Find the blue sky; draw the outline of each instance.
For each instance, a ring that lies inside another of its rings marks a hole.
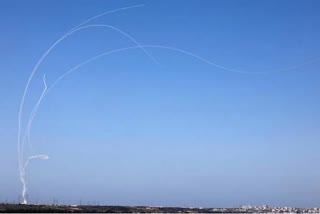
[[[28,168],[28,194],[31,202],[51,203],[53,198],[58,198],[60,203],[98,202],[102,204],[227,207],[245,204],[264,204],[290,206],[319,206],[320,196],[319,144],[320,136],[320,84],[319,63],[309,64],[288,72],[268,74],[243,74],[227,72],[180,53],[161,49],[147,49],[161,64],[156,64],[141,50],[136,49],[110,55],[84,66],[62,81],[45,99],[40,108],[32,129],[32,142],[36,152],[50,155],[50,159],[46,161],[35,160]],[[23,1],[1,0],[0,5],[0,25],[2,30],[0,36],[0,201],[17,200],[21,190],[17,167],[17,120],[20,100],[27,80],[35,63],[52,43],[67,31],[88,18],[109,10],[140,4],[146,6],[104,16],[91,23],[96,24],[106,24],[114,26],[129,34],[142,44],[171,46],[190,51],[223,66],[253,72],[267,72],[300,64],[320,56],[320,29],[320,4],[317,0],[283,1],[269,0],[261,1],[233,0],[225,1],[197,0],[183,1]],[[93,56],[112,49],[134,46],[133,42],[111,29],[89,29],[78,33],[61,43],[44,62],[32,82],[26,101],[24,123],[43,87],[41,79],[45,73],[48,85],[70,68]],[[27,154],[32,154],[27,144]]]

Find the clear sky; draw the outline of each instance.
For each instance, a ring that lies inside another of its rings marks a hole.
[[[180,53],[168,50],[149,48],[148,50],[161,64],[155,64],[142,50],[136,49],[110,55],[88,64],[66,78],[50,92],[41,105],[31,133],[35,153],[31,152],[30,145],[25,146],[28,154],[49,154],[50,160],[34,160],[27,170],[29,201],[34,202],[51,203],[54,197],[61,203],[76,204],[80,201],[100,204],[229,207],[244,204],[264,204],[290,206],[320,206],[320,84],[319,63],[309,64],[288,72],[268,74],[243,74],[227,72]],[[316,0],[260,0],[214,0],[104,1],[100,0],[40,1],[0,0],[0,11],[0,201],[17,201],[22,188],[18,178],[17,133],[17,120],[20,100],[26,83],[33,67],[41,55],[64,33],[86,19],[109,10],[140,4],[146,6],[104,16],[91,23],[95,24],[108,24],[123,30],[143,45],[167,45],[190,51],[223,66],[253,72],[267,72],[300,64],[320,56],[320,2]],[[42,64],[30,87],[23,118],[24,123],[43,87],[41,78],[45,73],[48,85],[70,68],[93,56],[112,49],[135,46],[129,39],[113,30],[101,28],[93,28],[79,32],[59,45]]]

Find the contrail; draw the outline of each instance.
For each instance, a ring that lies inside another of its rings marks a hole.
[[[120,11],[121,11],[144,6],[142,5],[135,5],[133,6],[125,7],[114,10],[109,11],[99,15],[93,17],[86,20],[78,25],[74,27],[66,33],[50,46],[48,50],[41,56],[35,65],[29,77],[27,82],[21,99],[18,116],[18,135],[17,137],[18,141],[17,146],[19,171],[20,175],[20,179],[24,187],[25,187],[26,184],[25,179],[25,171],[23,162],[24,160],[23,154],[22,149],[23,151],[23,147],[21,144],[21,123],[23,110],[25,102],[26,95],[33,77],[37,71],[40,65],[50,52],[62,41],[72,34],[74,30],[75,29],[91,21],[103,16]],[[22,197],[23,197],[23,203],[26,204],[27,202],[25,196],[25,192]]]

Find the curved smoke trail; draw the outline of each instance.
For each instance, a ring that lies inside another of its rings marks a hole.
[[[268,71],[263,71],[251,72],[240,70],[228,68],[215,63],[204,58],[191,52],[173,47],[156,45],[142,45],[144,46],[138,45],[140,46],[135,46],[123,48],[116,49],[102,53],[80,63],[64,73],[51,84],[51,86],[46,89],[40,97],[37,103],[34,107],[32,111],[31,117],[30,117],[26,133],[27,133],[28,139],[29,143],[31,143],[30,138],[30,133],[32,126],[32,122],[38,111],[40,105],[42,101],[49,92],[61,81],[66,77],[81,67],[85,66],[85,65],[105,56],[112,54],[129,50],[133,49],[146,48],[164,49],[179,52],[186,55],[190,56],[203,62],[211,66],[217,67],[223,71],[240,73],[243,74],[267,74],[279,72],[283,72],[293,70],[306,65],[320,61],[320,57],[315,58],[304,63],[299,64],[285,68]]]
[[[50,46],[48,50],[41,56],[35,65],[29,77],[27,82],[21,99],[18,116],[18,132],[17,136],[18,144],[17,142],[18,162],[18,166],[20,179],[22,183],[23,188],[22,195],[22,203],[25,204],[27,203],[26,196],[26,187],[25,170],[24,161],[23,146],[21,143],[21,127],[22,115],[24,107],[26,95],[28,91],[31,82],[40,65],[50,52],[61,42],[72,34],[74,30],[91,21],[100,17],[113,13],[139,7],[141,7],[144,5],[134,5],[136,6],[125,7],[114,10],[109,11],[93,17],[86,20],[78,25],[74,27],[66,33]]]
[[[70,30],[59,39],[43,54],[35,66],[30,76],[26,85],[20,105],[19,115],[18,120],[18,147],[19,165],[20,179],[23,185],[22,195],[23,197],[23,203],[26,204],[27,202],[25,197],[27,188],[26,189],[25,170],[30,160],[35,159],[48,159],[49,157],[45,155],[36,155],[28,157],[24,165],[23,162],[23,149],[26,138],[30,141],[30,132],[32,125],[33,120],[37,113],[40,105],[42,101],[49,91],[57,84],[68,75],[75,71],[77,69],[91,62],[109,54],[128,50],[132,49],[136,49],[140,48],[154,61],[158,63],[144,48],[152,48],[165,49],[179,52],[188,55],[197,59],[205,63],[218,68],[224,71],[246,74],[264,74],[288,71],[296,69],[305,65],[313,63],[319,61],[320,57],[311,60],[304,63],[292,66],[286,68],[269,71],[264,71],[250,72],[242,70],[234,69],[223,66],[208,60],[202,57],[191,52],[173,47],[156,45],[141,45],[135,41],[132,37],[120,30],[109,25],[95,25],[81,26],[90,21],[105,15],[111,13],[136,7],[140,7],[143,5],[138,5],[136,6],[122,8],[104,13],[97,16],[91,18],[78,25]],[[30,115],[23,141],[21,145],[21,118],[23,110],[26,95],[31,81],[41,63],[52,50],[56,46],[62,41],[76,32],[91,27],[108,27],[121,33],[127,37],[134,42],[137,46],[130,47],[117,49],[103,53],[81,63],[66,72],[61,76],[49,87],[47,87],[44,75],[44,84],[45,86],[43,91],[32,111]]]
[[[29,77],[23,93],[23,95],[20,104],[18,119],[18,147],[17,147],[19,159],[19,169],[22,165],[23,157],[23,155],[20,150],[21,150],[20,140],[21,136],[21,119],[23,111],[23,109],[25,101],[25,97],[27,93],[30,83],[38,68],[43,61],[52,50],[61,42],[69,36],[70,36],[75,29],[93,20],[106,15],[109,14],[124,10],[140,7],[145,6],[143,5],[135,5],[133,6],[125,7],[109,11],[106,12],[90,18],[76,26],[71,29],[61,37],[52,45],[50,47],[39,59],[38,61],[34,67]]]
[[[268,71],[261,71],[253,72],[235,69],[230,68],[217,64],[191,52],[173,47],[168,46],[152,45],[138,45],[140,46],[135,46],[123,48],[116,49],[100,54],[82,62],[72,68],[66,72],[57,79],[53,83],[49,88],[45,88],[39,99],[37,103],[34,107],[30,116],[29,121],[25,138],[27,137],[30,144],[30,133],[32,125],[33,120],[36,115],[38,111],[39,106],[46,95],[50,91],[62,80],[67,76],[79,68],[100,58],[110,54],[126,51],[132,49],[144,48],[148,48],[165,49],[178,52],[190,56],[203,62],[211,66],[217,67],[223,71],[238,73],[245,74],[268,74],[288,71],[296,69],[300,67],[320,61],[320,57],[315,58],[303,63],[284,68]]]
[[[44,79],[44,83],[45,87],[37,103],[34,107],[30,116],[28,125],[26,133],[24,140],[25,141],[27,136],[30,143],[30,133],[32,126],[32,122],[38,111],[40,105],[42,101],[49,92],[61,81],[66,77],[81,67],[85,66],[85,65],[105,56],[115,53],[126,51],[132,49],[152,48],[159,49],[164,49],[179,52],[186,55],[190,56],[203,62],[207,64],[218,68],[224,71],[231,72],[246,74],[268,74],[272,73],[290,71],[309,64],[314,63],[320,60],[320,57],[315,58],[304,63],[299,64],[291,66],[286,68],[278,69],[270,71],[262,71],[252,72],[241,70],[234,69],[223,66],[202,57],[191,52],[173,47],[168,46],[152,45],[139,45],[130,47],[116,49],[100,54],[82,62],[72,68],[63,74],[53,82],[50,87],[47,87],[45,83],[45,76]],[[30,156],[33,157],[38,157],[36,156]]]
[[[46,155],[35,155],[33,156],[28,157],[27,161],[25,163],[24,167],[26,168],[28,165],[30,160],[35,159],[40,159],[45,160],[50,158]]]
[[[121,30],[115,27],[109,25],[97,24],[95,25],[89,25],[77,28],[70,33],[69,34],[70,37],[72,34],[85,29],[95,27],[100,27],[109,28],[120,33],[121,34],[125,36],[134,43],[150,57],[155,63],[159,64],[157,60],[150,54],[132,37],[128,34]],[[29,124],[33,122],[32,121],[34,117],[34,110],[35,112],[34,108],[31,113],[31,115],[28,121],[28,127],[30,126]],[[21,154],[25,153],[24,152],[24,148],[25,140],[23,139],[21,147]],[[41,95],[39,99],[41,99],[41,98],[47,89],[46,86],[45,88]],[[30,133],[28,130],[26,133],[28,139],[30,139]],[[26,129],[29,130],[29,128]],[[37,107],[37,104],[36,105]]]

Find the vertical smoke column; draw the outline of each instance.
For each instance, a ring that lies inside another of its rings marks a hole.
[[[27,159],[25,163],[24,160],[24,153],[23,151],[24,145],[21,141],[22,116],[24,108],[25,100],[30,84],[33,78],[39,67],[43,61],[52,50],[62,41],[72,34],[74,30],[83,25],[93,20],[103,16],[109,14],[133,8],[141,7],[144,5],[136,5],[134,6],[126,7],[106,12],[102,14],[93,17],[83,22],[70,30],[61,37],[52,45],[50,47],[40,58],[34,67],[29,77],[24,90],[21,100],[19,109],[18,120],[18,137],[17,135],[18,141],[17,145],[18,159],[18,164],[19,176],[23,187],[22,188],[22,202],[23,204],[27,204],[26,193],[27,190],[26,185],[26,166],[31,157],[34,159],[38,158],[39,159],[46,159],[47,156],[41,155],[32,156]]]

